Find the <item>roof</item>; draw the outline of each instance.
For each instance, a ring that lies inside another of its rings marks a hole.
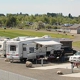
[[[71,42],[70,41],[72,42],[72,40],[68,38],[53,38],[54,41],[59,42],[63,42],[61,41],[67,42],[65,41],[69,42],[67,41]]]
[[[80,24],[73,24],[75,25],[68,27],[71,28],[76,28],[76,30],[79,26],[80,28]]]
[[[67,38],[60,38],[59,40],[60,42],[65,41],[63,42],[69,41],[67,42],[72,42],[72,40]]]
[[[61,45],[61,43],[54,41],[35,41],[35,43],[40,44],[46,46],[57,45]]]

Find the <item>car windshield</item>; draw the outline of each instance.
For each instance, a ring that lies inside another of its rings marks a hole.
[[[80,55],[80,52],[76,52],[75,55]]]

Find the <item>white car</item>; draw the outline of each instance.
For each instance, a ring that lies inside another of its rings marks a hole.
[[[74,55],[69,57],[69,61],[72,62],[80,63],[80,51],[77,51]]]

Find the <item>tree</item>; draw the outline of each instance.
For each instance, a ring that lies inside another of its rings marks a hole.
[[[20,14],[16,13],[18,14],[8,14],[4,16],[2,13],[0,16],[0,23],[1,27],[2,25],[10,27],[15,27],[15,26],[19,27],[19,25],[23,27],[26,27],[31,28],[32,26],[33,25],[26,26],[26,23],[24,22],[29,22],[33,24],[34,23],[36,22],[37,23],[37,27],[40,28],[45,28],[45,24],[48,24],[52,26],[54,25],[58,25],[56,26],[63,24],[69,24],[70,23],[71,24],[78,23],[79,25],[80,21],[80,15],[77,17],[73,17],[69,12],[68,16],[63,16],[63,14],[61,13],[54,13],[40,14],[31,15],[19,13]]]
[[[40,29],[45,28],[44,23],[42,21],[38,21],[38,28]]]
[[[57,22],[56,19],[51,17],[50,20],[50,24],[52,25],[56,23]]]
[[[17,26],[16,25],[16,18],[14,17],[9,17],[7,21],[6,22],[6,26],[11,27]]]
[[[46,25],[46,29],[51,29],[52,26],[48,24]]]
[[[72,18],[72,16],[69,12],[68,17],[71,18]]]

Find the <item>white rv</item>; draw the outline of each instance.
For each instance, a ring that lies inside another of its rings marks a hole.
[[[25,41],[8,41],[7,44],[6,48],[6,52],[7,58],[14,60],[18,60],[23,61],[24,59],[24,62],[27,58],[27,60],[30,59],[36,59],[36,57],[45,56],[46,54],[46,48],[42,46],[38,45],[38,46],[34,43],[29,42]],[[37,48],[36,49],[36,47],[37,47]]]
[[[32,37],[28,38],[24,39],[26,40],[22,40],[20,41],[18,37],[18,39],[14,39],[9,41],[7,41],[6,48],[6,52],[7,58],[11,59],[12,60],[18,60],[23,61],[24,59],[24,62],[27,58],[27,60],[30,59],[36,59],[38,57],[42,57],[46,56],[47,48],[50,48],[51,46],[51,49],[49,49],[51,52],[52,48],[54,50],[60,49],[61,47],[61,43],[53,41],[49,38],[39,37],[30,38]]]
[[[4,41],[0,41],[0,56],[3,57],[5,56],[6,52],[6,44],[5,46],[6,42]]]
[[[10,40],[8,39],[2,39],[4,40],[0,40],[0,56],[2,57],[6,57],[6,41]]]

